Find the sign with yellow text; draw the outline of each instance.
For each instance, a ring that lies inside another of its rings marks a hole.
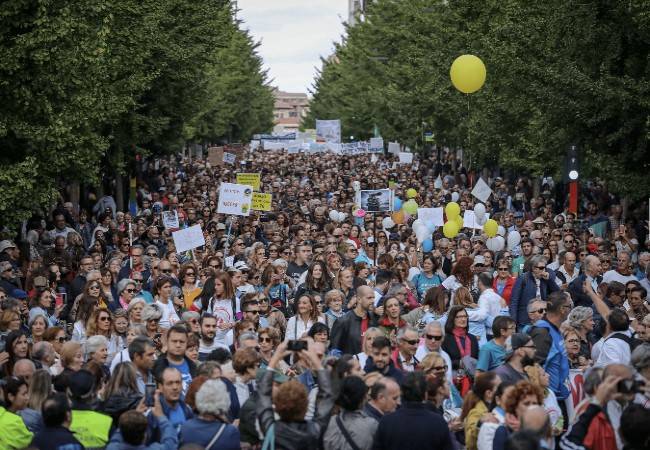
[[[254,192],[252,196],[252,201],[251,205],[253,210],[262,211],[271,211],[272,207],[272,194],[267,194]]]
[[[261,182],[261,177],[260,173],[237,173],[236,176],[237,184],[240,184],[252,186],[254,191],[259,191]]]

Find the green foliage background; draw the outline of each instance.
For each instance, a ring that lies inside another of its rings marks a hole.
[[[543,2],[516,0],[453,0],[377,0],[368,3],[365,19],[347,30],[347,36],[331,58],[323,61],[323,67],[314,85],[311,111],[303,125],[312,128],[316,119],[342,119],[343,136],[370,137],[376,123],[384,139],[395,140],[420,149],[423,131],[433,130],[437,144],[470,151],[473,167],[497,166],[539,174],[547,171],[559,173],[566,150],[572,143],[579,147],[583,176],[607,179],[611,188],[635,200],[650,194],[648,138],[650,119],[649,71],[650,39],[650,7],[647,1],[548,0]],[[479,92],[467,96],[455,90],[449,79],[449,69],[455,57],[466,53],[475,54],[485,62],[488,73],[486,84]]]
[[[133,164],[136,154],[163,155],[178,151],[186,142],[209,143],[222,140],[241,141],[249,139],[252,133],[271,129],[273,98],[255,43],[236,19],[229,0],[5,0],[0,6],[0,224],[12,225],[28,217],[35,209],[49,207],[55,201],[60,181],[97,184],[103,174],[122,174]]]

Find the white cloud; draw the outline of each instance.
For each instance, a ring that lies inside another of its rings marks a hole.
[[[317,68],[321,66],[320,57],[328,57],[333,51],[335,41],[340,42],[344,30],[342,21],[347,19],[347,0],[238,0],[239,9],[238,18],[244,22],[243,27],[248,29],[256,41],[262,41],[258,50],[264,61],[264,67],[269,70],[269,78],[273,79],[273,84],[283,90],[294,92],[305,92],[312,85]]]

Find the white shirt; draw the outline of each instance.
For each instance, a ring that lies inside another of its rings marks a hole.
[[[603,276],[603,282],[610,284],[613,280],[625,285],[628,281],[638,281],[635,276],[631,274],[626,276],[619,273],[615,270],[608,270]]]
[[[176,322],[181,321],[177,314],[171,301],[164,303],[159,300],[154,303],[161,308],[162,316],[159,323],[160,327],[164,329],[168,329],[172,327]]]
[[[292,340],[300,339],[303,335],[307,333],[314,323],[313,321],[309,320],[305,322],[297,316],[294,316],[288,319],[286,331],[285,341]],[[324,323],[322,319],[319,317],[318,322]]]
[[[622,364],[627,365],[630,363],[631,355],[630,346],[624,340],[617,338],[610,338],[611,334],[605,338],[599,352],[595,365],[595,367],[605,367],[610,364]],[[623,332],[615,332],[631,337],[631,334],[628,330]]]
[[[488,318],[486,322],[487,333],[491,335],[492,333],[491,328],[493,320],[498,316],[502,315],[502,311],[501,302],[503,300],[501,296],[495,292],[492,288],[488,288],[481,293],[479,297],[478,302],[479,308],[487,310],[488,314]]]
[[[113,373],[117,365],[123,362],[131,362],[128,350],[128,348],[125,348],[114,357],[111,363],[110,368],[110,372]]]
[[[566,280],[566,284],[568,284],[575,280],[579,275],[579,270],[575,267],[574,266],[573,274],[569,274],[566,269],[564,265],[563,265],[557,270],[565,276]]]
[[[447,366],[446,376],[449,382],[452,383],[452,365],[450,357],[441,347],[437,352],[444,359]],[[425,344],[421,344],[417,349],[415,355],[416,359],[421,362],[430,352],[427,348]]]

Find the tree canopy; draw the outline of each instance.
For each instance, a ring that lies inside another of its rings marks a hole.
[[[256,50],[257,46],[235,17],[233,6],[229,0],[105,0],[41,2],[9,0],[0,5],[0,190],[0,224],[13,224],[28,217],[36,209],[49,207],[56,198],[61,183],[79,182],[96,184],[104,172],[112,175],[122,173],[137,154],[163,155],[180,150],[185,142],[208,143],[226,139],[247,140],[254,133],[272,128],[273,96]]]
[[[546,2],[531,2],[518,0],[456,1],[413,0],[409,1],[378,0],[368,3],[365,19],[347,29],[347,34],[333,56],[326,60],[314,84],[311,111],[303,125],[313,128],[315,119],[342,119],[343,136],[369,137],[376,124],[385,139],[396,140],[411,146],[421,146],[423,131],[433,131],[437,145],[466,149],[471,156],[473,167],[496,166],[528,171],[534,174],[559,172],[566,150],[573,144],[579,149],[584,174],[608,180],[613,188],[634,198],[644,197],[650,190],[650,182],[645,174],[650,166],[648,149],[649,113],[649,71],[650,13],[644,1],[619,2],[550,0]],[[484,61],[488,72],[486,84],[477,93],[466,95],[457,91],[450,82],[449,69],[455,58],[466,53],[477,55]]]

